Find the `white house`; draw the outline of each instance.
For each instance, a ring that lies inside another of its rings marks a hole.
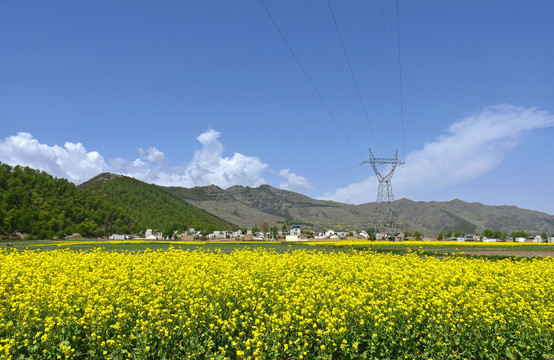
[[[228,231],[215,231],[213,232],[214,238],[219,239],[223,239],[227,238],[228,233],[226,232]]]
[[[334,230],[330,229],[328,230],[326,230],[324,234],[326,238],[330,238],[332,235],[336,235],[335,234]]]
[[[145,233],[145,239],[152,240],[158,240],[163,239],[163,234],[161,233],[153,233],[153,230],[151,229],[147,229]]]
[[[338,236],[338,237],[343,239],[347,237],[348,236],[348,232],[344,231],[340,231],[335,234]]]
[[[301,232],[301,227],[299,226],[294,226],[290,229],[289,234],[291,236],[300,236]]]
[[[230,237],[235,238],[239,238],[243,235],[242,230],[238,229],[240,230],[235,231],[230,233]]]

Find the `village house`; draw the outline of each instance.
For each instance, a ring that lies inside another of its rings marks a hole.
[[[285,235],[285,240],[288,241],[298,241],[301,234],[301,227],[299,226],[294,226],[289,230],[288,235]]]
[[[349,233],[349,232],[344,231],[340,231],[336,233],[337,236],[342,239],[346,239]]]

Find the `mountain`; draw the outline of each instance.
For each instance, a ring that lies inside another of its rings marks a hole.
[[[239,186],[234,186],[224,190],[215,185],[191,188],[167,187],[166,191],[205,210],[240,226],[249,227],[261,224],[265,219],[270,223],[304,224],[318,228],[371,229],[376,207],[375,202],[358,205],[345,204],[331,201],[315,200],[303,195],[265,185],[254,188]],[[521,209],[514,206],[490,206],[479,203],[469,203],[459,200],[454,200],[447,202],[417,202],[406,199],[395,200],[401,230],[419,231],[425,234],[435,235],[442,231],[450,231],[481,232],[485,229],[492,229],[509,233],[521,230],[532,233],[554,233],[554,216],[537,211]]]
[[[13,167],[0,163],[0,236],[9,238],[18,234],[30,238],[49,238],[56,237],[60,238],[73,233],[91,236],[102,236],[107,233],[118,232],[133,226],[134,222],[131,216],[103,197],[92,193],[80,190],[72,183],[65,179],[58,179],[46,173],[26,167],[17,166]]]
[[[190,188],[157,186],[124,176],[106,173],[101,174],[78,186],[40,171],[18,166],[13,167],[0,163],[0,236],[10,237],[22,232],[33,238],[44,238],[61,237],[76,232],[86,236],[100,236],[124,232],[136,232],[149,228],[170,233],[192,227],[208,231],[227,230],[237,226],[250,228],[267,220],[271,224],[299,224],[306,228],[321,229],[328,228],[350,230],[364,230],[372,227],[376,203],[356,205],[313,199],[304,195],[263,185],[255,188],[240,186],[234,186],[224,190],[214,185]],[[401,230],[418,231],[424,234],[435,235],[443,231],[482,232],[485,228],[509,233],[522,230],[529,233],[554,233],[554,216],[537,211],[521,209],[514,206],[489,206],[479,203],[469,203],[459,200],[444,202],[416,202],[406,199],[395,201]]]
[[[126,176],[103,173],[82,184],[77,188],[103,197],[126,213],[130,214],[135,221],[134,231],[151,228],[171,233],[175,230],[185,230],[190,227],[207,231],[222,230],[228,230],[234,227],[231,223],[174,196],[163,188],[158,186],[149,184]]]

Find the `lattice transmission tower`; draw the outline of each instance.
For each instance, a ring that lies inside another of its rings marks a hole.
[[[374,228],[375,228],[375,231],[382,231],[390,235],[394,235],[396,232],[396,215],[394,207],[394,199],[391,182],[391,179],[397,166],[404,164],[404,162],[398,160],[398,151],[397,149],[393,158],[376,158],[369,148],[369,160],[364,161],[362,164],[366,163],[370,163],[379,181]],[[391,165],[390,170],[386,173],[382,172],[378,167],[383,165]]]

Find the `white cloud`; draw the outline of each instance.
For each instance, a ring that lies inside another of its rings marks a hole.
[[[138,149],[139,153],[142,160],[154,165],[160,166],[165,165],[165,154],[161,151],[154,147],[149,147],[146,151],[141,148]]]
[[[290,169],[282,169],[278,174],[285,179],[280,184],[280,188],[285,190],[298,191],[304,189],[312,189],[313,187],[308,180],[304,177],[291,172],[290,173]]]
[[[120,158],[114,159],[109,162],[114,172],[127,175],[148,182],[166,186],[181,186],[188,187],[208,185],[214,184],[223,188],[238,184],[248,186],[257,186],[265,182],[262,175],[268,166],[257,157],[236,153],[231,157],[223,157],[224,145],[219,141],[220,133],[211,129],[196,137],[202,147],[194,153],[192,161],[185,165],[174,167],[167,166],[164,152],[150,146],[147,150],[139,149],[140,157],[132,161]]]
[[[236,152],[232,157],[223,157],[223,144],[218,140],[220,133],[212,129],[210,129],[197,137],[197,140],[202,144],[202,148],[195,152],[193,160],[186,167],[182,176],[196,185],[208,185],[213,184],[223,187],[227,187],[238,184],[249,186],[258,186],[266,181],[261,176],[268,166],[257,157],[247,156]]]
[[[4,162],[11,165],[20,165],[27,166],[44,171],[54,176],[66,178],[71,181],[77,183],[87,180],[92,177],[109,169],[102,156],[97,151],[87,152],[84,146],[80,143],[66,142],[63,148],[57,145],[51,146],[41,143],[30,134],[25,132],[21,132],[16,135],[8,137],[4,141],[0,141],[0,161]]]
[[[194,153],[193,159],[187,164],[175,167],[168,166],[164,152],[154,147],[149,147],[145,150],[138,148],[139,157],[132,161],[122,158],[109,159],[107,163],[97,151],[88,152],[81,143],[66,142],[63,148],[57,145],[49,146],[41,143],[28,133],[19,133],[0,142],[0,161],[13,165],[22,165],[42,170],[56,176],[66,178],[76,183],[85,181],[103,172],[110,172],[127,175],[140,180],[161,185],[184,186],[189,187],[214,184],[224,188],[234,185],[257,186],[265,182],[261,174],[269,167],[257,157],[236,153],[231,157],[223,156],[224,145],[218,140],[220,133],[211,129],[196,137],[202,147]]]
[[[397,169],[393,178],[393,190],[404,196],[419,194],[459,184],[476,178],[496,167],[503,161],[508,152],[519,144],[525,132],[530,130],[554,126],[554,117],[547,112],[531,108],[524,108],[506,104],[483,108],[456,122],[447,129],[446,133],[435,141],[425,144],[423,149],[408,154],[403,165]],[[370,177],[362,181],[337,190],[333,193],[326,194],[322,198],[345,202],[359,203],[371,201],[375,201],[378,183],[376,177]]]

